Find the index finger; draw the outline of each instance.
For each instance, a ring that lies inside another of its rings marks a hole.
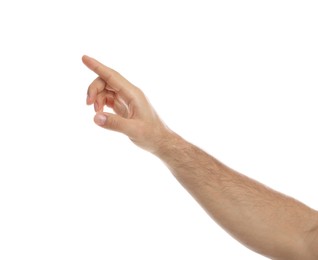
[[[83,63],[90,69],[97,74],[101,78],[116,92],[122,91],[127,93],[125,94],[129,94],[129,90],[133,88],[133,85],[127,80],[117,72],[101,63],[95,59],[90,57],[86,55],[85,54],[82,58]]]

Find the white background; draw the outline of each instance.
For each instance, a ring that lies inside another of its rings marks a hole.
[[[318,58],[318,1],[127,1],[114,0],[66,1],[0,1],[0,134],[0,259],[226,259],[264,259],[242,246],[215,224],[177,182],[158,159],[134,146],[125,136],[99,128],[93,123],[94,109],[85,105],[86,89],[95,76],[81,64],[81,55],[89,54],[117,70],[145,92],[165,122],[176,132],[213,155],[231,167],[280,191],[292,196],[317,209],[318,205],[316,177],[318,170],[317,162],[318,132],[317,116]]]

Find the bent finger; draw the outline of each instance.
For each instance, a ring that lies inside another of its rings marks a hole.
[[[97,77],[90,85],[88,88],[87,93],[87,101],[86,101],[88,105],[90,105],[94,103],[98,94],[105,90],[106,86],[106,82],[102,79],[99,77]]]
[[[105,104],[106,102],[106,95],[107,95],[106,91],[102,91],[104,92],[99,93],[96,97],[94,104],[94,108],[95,112],[102,112]]]

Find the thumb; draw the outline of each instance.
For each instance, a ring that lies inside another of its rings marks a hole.
[[[133,123],[131,119],[126,119],[114,114],[107,113],[103,112],[105,113],[97,113],[94,118],[94,122],[98,125],[106,129],[107,129],[123,133],[130,137],[133,135],[134,127]]]

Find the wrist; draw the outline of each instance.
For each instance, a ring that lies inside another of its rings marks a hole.
[[[152,152],[153,154],[163,161],[166,162],[172,157],[172,155],[176,154],[178,151],[183,150],[187,147],[188,147],[188,143],[180,136],[174,132],[167,128],[162,135],[159,142],[156,150]]]

